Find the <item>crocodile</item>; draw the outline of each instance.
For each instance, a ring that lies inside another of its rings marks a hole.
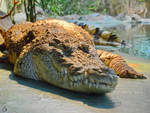
[[[94,40],[95,45],[111,46],[117,46],[115,47],[122,45],[120,46],[125,47],[126,45],[126,44],[125,40],[121,40],[117,34],[115,33],[104,30],[103,30],[98,27],[95,28],[94,26],[90,26],[87,24],[83,23],[79,23],[76,21],[73,23],[76,24],[79,26],[80,26],[88,32],[94,39],[93,42]]]
[[[45,20],[40,20],[33,23],[29,22],[25,22],[18,24],[13,25],[10,29],[6,31],[2,28],[0,28],[0,32],[4,39],[4,45],[8,53],[8,59],[10,63],[14,64],[14,71],[15,75],[31,79],[44,81],[53,85],[66,89],[78,92],[89,93],[105,93],[113,91],[118,83],[118,79],[117,74],[121,77],[142,78],[146,78],[141,74],[139,74],[135,71],[128,71],[128,73],[116,73],[122,70],[126,70],[130,69],[128,65],[119,65],[117,62],[122,59],[119,57],[114,58],[114,57],[109,58],[106,56],[111,56],[112,53],[107,52],[107,53],[99,51],[95,49],[95,45],[93,39],[89,33],[81,27],[71,23],[62,20],[52,19],[47,19]],[[105,60],[106,58],[110,62],[108,66]],[[120,67],[119,69],[113,65],[114,63]],[[125,76],[129,74],[131,76]],[[126,63],[124,61],[122,63]]]

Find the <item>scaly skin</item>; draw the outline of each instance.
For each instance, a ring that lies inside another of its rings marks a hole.
[[[107,46],[108,45],[113,46],[117,46],[117,44],[112,43],[113,42],[119,43],[123,45],[127,45],[126,44],[124,40],[120,40],[120,38],[115,34],[111,32],[102,30],[99,28],[90,28],[90,26],[86,24],[82,23],[78,23],[76,22],[74,23],[80,26],[87,31],[88,31],[88,33],[94,37],[94,43],[97,45],[106,45]],[[108,42],[111,42],[111,43],[105,43],[99,42],[99,39],[102,39]]]
[[[113,54],[113,53],[101,50],[97,50],[97,52],[100,58],[103,62],[103,63],[114,70],[119,77],[124,78],[141,78],[143,79],[147,77],[143,76],[143,74],[137,73],[134,69],[129,66],[128,65],[124,59],[119,55],[117,54]]]
[[[77,25],[65,22],[65,21],[53,19],[44,20],[33,23],[24,23],[16,25],[10,28],[7,32],[3,33],[3,36],[5,41],[4,43],[8,52],[8,58],[11,63],[14,64],[14,73],[19,76],[32,79],[45,81],[56,86],[67,89],[80,92],[89,93],[106,93],[114,90],[117,84],[117,76],[112,69],[106,67],[104,63],[99,58],[93,42],[93,38],[83,29]]]

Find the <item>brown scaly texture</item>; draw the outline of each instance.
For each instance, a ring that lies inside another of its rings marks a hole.
[[[5,41],[4,42],[5,45],[7,50],[8,50],[8,56],[10,63],[14,64],[22,49],[24,45],[26,45],[30,39],[30,37],[32,38],[31,34],[28,32],[32,29],[31,26],[32,28],[32,23],[28,22],[25,22],[21,24],[17,24],[13,26],[7,31],[3,37]]]
[[[132,67],[128,66],[128,65],[124,59],[119,55],[117,54],[113,54],[113,53],[101,50],[97,50],[97,52],[100,58],[103,62],[104,64],[113,69],[116,73],[118,75],[122,78],[147,78],[142,75],[144,74],[137,73]]]
[[[64,34],[63,32],[66,32],[64,28],[63,29],[61,25],[59,28],[59,22],[58,25],[56,25],[50,24],[52,25],[47,25],[50,23],[48,23],[50,19],[46,20],[38,21],[34,23],[26,22],[19,24],[17,24],[13,26],[6,32],[5,37],[5,45],[9,53],[8,55],[10,56],[9,58],[10,62],[14,64],[17,58],[20,54],[20,52],[26,48],[29,48],[34,46],[35,45],[39,45],[45,43],[63,42],[63,44],[70,46],[73,48],[76,48],[79,44],[82,46],[86,46],[85,42],[86,43],[88,43],[87,45],[87,47],[89,43],[93,45],[92,38],[86,33],[83,32],[85,31],[80,29],[80,27],[75,27],[74,32],[71,32],[73,31],[69,29],[69,25],[68,28],[68,34]],[[80,30],[81,30],[81,34],[76,33]],[[82,35],[84,35],[89,38],[87,39]],[[53,39],[45,38],[47,37],[51,37]],[[75,39],[72,39],[74,35]],[[70,36],[70,39],[67,38]],[[53,34],[50,33],[52,32]],[[84,41],[85,43],[82,42]],[[80,42],[82,43],[77,43]],[[66,50],[67,52],[67,47]],[[54,28],[55,27],[57,28]]]

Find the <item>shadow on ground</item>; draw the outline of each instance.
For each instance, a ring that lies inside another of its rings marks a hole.
[[[26,79],[21,77],[15,76],[13,73],[8,77],[12,80],[14,80],[18,82],[19,84],[24,85],[28,87],[34,88],[38,90],[45,91],[43,92],[47,92],[57,95],[62,96],[66,98],[79,101],[83,102],[83,104],[88,104],[86,105],[91,106],[97,108],[110,109],[116,107],[116,103],[112,101],[110,97],[109,96],[105,94],[101,95],[93,94],[86,94],[75,92],[70,91],[56,87],[52,85],[48,84],[44,82],[32,80],[30,79]]]

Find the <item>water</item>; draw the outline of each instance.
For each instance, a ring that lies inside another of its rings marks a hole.
[[[124,53],[126,53],[133,56],[140,57],[148,59],[150,59],[150,37],[146,36],[135,36],[135,38],[134,36],[135,40],[128,40],[128,43],[132,44],[131,48],[129,47],[121,48],[120,51]]]
[[[127,46],[123,48],[122,46],[122,48],[120,47],[116,48],[112,47],[104,47],[100,46],[97,48],[109,50],[112,51],[112,50],[114,51],[118,51],[123,53],[128,54],[131,56],[138,57],[146,59],[150,59],[150,26],[149,24],[145,25],[147,24],[137,24],[135,25],[127,23],[126,25],[120,25],[113,27],[109,27],[105,26],[104,29],[107,30],[114,32],[123,40],[125,40],[127,44]]]

